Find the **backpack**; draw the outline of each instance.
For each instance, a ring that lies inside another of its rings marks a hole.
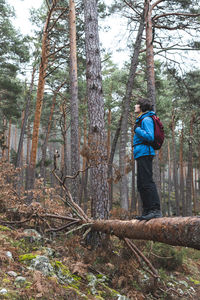
[[[149,116],[153,119],[154,125],[154,141],[152,142],[144,142],[145,145],[149,145],[153,147],[154,150],[159,150],[161,147],[164,141],[164,127],[162,123],[159,118],[155,115],[151,115],[153,116]],[[140,126],[141,124],[141,123],[143,119],[140,122]]]

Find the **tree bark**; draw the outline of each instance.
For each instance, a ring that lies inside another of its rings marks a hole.
[[[113,164],[114,156],[117,144],[118,139],[120,135],[121,126],[122,118],[122,114],[118,123],[118,126],[115,132],[115,135],[113,139],[110,153],[109,157],[108,166],[108,179],[109,183],[113,184]],[[111,210],[112,208],[113,196],[112,189],[110,189],[109,192],[109,206]]]
[[[45,168],[46,154],[49,137],[49,136],[51,129],[53,116],[56,102],[57,96],[58,93],[65,83],[64,81],[56,90],[53,95],[52,103],[50,113],[48,120],[48,122],[45,134],[44,142],[42,146],[42,153],[41,164],[40,169],[42,179],[43,178],[45,178]]]
[[[188,143],[189,144],[188,155],[188,169],[186,181],[186,215],[192,215],[192,182],[193,176],[192,174],[193,170],[192,165],[193,147],[193,126],[195,118],[195,114],[193,113],[191,117],[190,124],[190,135]]]
[[[171,214],[171,157],[170,153],[171,155],[170,148],[170,143],[168,140],[168,216],[172,215]]]
[[[126,210],[130,209],[129,208],[128,197],[128,184],[126,172],[126,156],[127,136],[128,122],[128,118],[130,107],[130,101],[131,99],[134,82],[138,61],[139,53],[141,46],[142,37],[144,29],[144,21],[143,16],[142,16],[139,27],[135,45],[133,56],[131,62],[131,66],[129,74],[129,76],[126,88],[126,94],[123,100],[122,113],[122,118],[120,138],[120,151],[119,155],[120,159],[120,172],[121,176],[120,185],[120,195],[121,207]]]
[[[147,75],[147,88],[148,96],[152,103],[154,110],[155,112],[156,110],[156,99],[155,80],[154,60],[153,40],[153,32],[152,15],[152,11],[151,0],[146,0],[145,3],[145,18],[146,38],[146,55]]]
[[[42,111],[43,99],[44,95],[45,79],[48,62],[48,50],[49,38],[48,33],[49,35],[48,29],[50,21],[51,16],[53,11],[54,6],[53,4],[50,10],[49,10],[43,32],[42,45],[41,61],[39,69],[39,75],[37,92],[35,113],[33,130],[32,139],[32,143],[30,159],[30,165],[28,169],[28,177],[27,188],[29,189],[34,187],[35,172],[35,168],[37,155],[37,151],[39,135],[39,131],[41,115]]]
[[[183,129],[182,127],[180,138],[180,153],[179,157],[180,163],[179,162],[180,166],[180,198],[182,205],[182,215],[185,216],[185,193],[184,188],[185,188],[184,184],[184,180],[183,163],[183,137],[184,137],[183,133]]]
[[[103,232],[107,234],[112,234],[122,239],[127,238],[131,239],[146,240],[150,240],[176,246],[182,246],[189,247],[200,250],[200,217],[180,217],[170,218],[166,217],[164,218],[153,219],[147,222],[145,221],[132,220],[128,221],[114,220],[97,220],[91,225],[94,230]]]
[[[7,127],[7,121],[5,117],[3,120],[3,129],[2,138],[3,140],[2,147],[3,145],[2,150],[2,159],[5,160],[6,160],[6,156],[7,142],[7,137],[6,133]],[[17,127],[18,126],[14,127],[17,128]]]
[[[147,91],[148,97],[153,105],[153,109],[156,113],[156,97],[155,76],[154,56],[153,39],[153,28],[152,15],[152,11],[155,5],[153,7],[151,4],[151,0],[145,0],[145,18],[146,40],[146,65],[147,71],[146,69],[147,81]],[[160,191],[161,183],[160,185],[159,163],[157,151],[156,150],[156,154],[153,166],[153,172],[158,191],[160,197],[161,193],[161,189]]]
[[[68,131],[69,125],[67,125],[67,119],[68,121],[67,114],[67,99],[65,99],[65,100],[61,106],[60,108],[62,116],[61,117],[60,125],[61,127],[61,132],[63,139],[63,156],[64,156],[62,172],[63,177],[65,177],[67,175],[69,175],[69,170],[70,162],[69,155],[70,151],[68,151]],[[68,183],[69,183],[67,179],[66,182],[67,186],[69,186]]]
[[[71,115],[71,176],[75,175],[80,168],[80,161],[79,140],[79,123],[78,100],[78,87],[77,64],[77,58],[76,35],[76,21],[75,8],[75,4],[74,0],[69,0],[69,19],[70,41],[70,93]],[[77,204],[80,198],[79,196],[80,190],[80,176],[77,176],[71,183],[71,191],[74,200]]]
[[[16,163],[16,167],[20,167],[21,154],[23,145],[24,136],[27,123],[29,113],[31,98],[34,82],[35,68],[34,66],[33,68],[31,80],[31,82],[29,90],[26,101],[26,105],[25,109],[24,116],[21,129],[20,137],[18,147]]]
[[[101,62],[98,27],[97,0],[85,0],[84,3],[85,29],[86,62],[87,95],[88,101],[89,123],[90,121],[89,130],[89,137],[90,159],[89,163],[93,167],[90,169],[91,179],[91,194],[93,206],[92,210],[94,214],[93,217],[102,219],[104,218],[108,218],[109,208],[108,198],[107,165],[106,136],[105,138],[104,106],[102,87]]]
[[[176,214],[177,216],[180,215],[180,204],[179,195],[178,178],[177,161],[177,159],[176,154],[177,156],[176,149],[175,132],[175,114],[173,109],[172,120],[172,140],[173,158],[173,176],[174,184],[175,194],[176,210]]]
[[[8,143],[7,141],[8,145],[7,148],[8,146],[7,153],[7,159],[9,163],[10,159],[10,146],[11,132],[11,118],[9,121],[8,137]]]
[[[131,155],[132,171],[132,181],[131,198],[131,211],[135,211],[136,213],[137,205],[136,191],[135,168],[136,170],[135,165],[135,161],[133,155],[133,149],[134,151],[133,142],[134,132],[134,128],[133,124],[135,123],[134,121],[133,114],[131,114],[131,121],[132,119],[131,124],[132,124],[131,129],[131,136],[132,134],[131,138],[132,142],[131,147],[132,152]]]

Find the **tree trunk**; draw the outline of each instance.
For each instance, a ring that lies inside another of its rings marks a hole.
[[[147,75],[147,88],[148,96],[152,103],[154,108],[154,111],[156,111],[156,98],[155,83],[155,79],[154,60],[153,39],[153,35],[152,14],[151,0],[146,0],[145,3],[145,18],[146,38],[146,55]]]
[[[85,194],[85,192],[87,189],[87,188],[88,170],[88,168],[86,171],[82,173],[81,183],[80,196],[80,202],[83,203],[84,207],[84,212],[88,211],[87,210],[87,191]],[[86,149],[88,147],[87,144],[87,119],[86,112],[83,117],[83,124],[84,122],[83,129],[83,138],[84,140],[83,145],[83,149]],[[86,157],[87,156],[83,155],[83,159],[82,168],[84,171],[87,167],[87,162]],[[86,193],[86,198],[85,199],[85,195]]]
[[[188,143],[189,143],[188,156],[188,171],[186,179],[186,215],[192,215],[192,177],[193,179],[192,172],[193,171],[192,164],[193,148],[192,143],[193,145],[193,126],[195,118],[195,114],[193,112],[190,122],[190,135]]]
[[[137,204],[136,192],[136,188],[135,171],[135,161],[133,156],[133,152],[134,148],[133,145],[134,129],[133,124],[135,123],[133,118],[133,114],[131,114],[131,121],[132,119],[131,125],[132,123],[131,132],[132,135],[131,139],[132,143],[130,144],[132,145],[131,148],[132,152],[131,155],[132,171],[132,181],[131,198],[131,211],[132,211],[136,212]]]
[[[129,76],[126,88],[126,94],[123,100],[122,109],[122,118],[120,138],[120,157],[119,155],[120,161],[120,172],[121,176],[120,185],[120,195],[121,207],[126,210],[128,210],[129,206],[128,199],[128,182],[126,172],[126,154],[127,138],[128,122],[128,118],[130,107],[130,99],[131,99],[134,82],[138,61],[139,53],[141,46],[142,37],[144,29],[144,21],[143,16],[142,16],[139,27],[135,45],[134,51],[131,62],[131,66],[129,74]]]
[[[163,166],[162,171],[161,177],[162,179],[162,188],[163,186],[162,190],[163,198],[164,208],[163,212],[164,216],[168,215],[166,214],[167,210],[166,195],[166,183],[165,170],[165,166]]]
[[[8,146],[7,153],[7,159],[9,163],[10,159],[10,146],[11,132],[11,120],[10,118],[9,123],[8,138],[8,144],[7,148]]]
[[[15,125],[14,136],[14,149],[17,153],[17,142],[18,132],[17,125]]]
[[[65,83],[64,81],[56,90],[54,93],[53,97],[52,102],[50,113],[48,120],[48,124],[46,130],[43,146],[42,144],[42,154],[40,170],[41,174],[41,177],[45,178],[45,168],[46,154],[48,142],[50,132],[52,123],[53,115],[55,107],[57,95]]]
[[[176,215],[179,216],[180,214],[180,206],[179,193],[178,180],[177,163],[177,159],[176,154],[177,156],[176,149],[175,132],[175,116],[174,111],[173,109],[172,120],[172,140],[173,158],[173,177],[175,193],[176,212]]]
[[[171,214],[171,162],[170,147],[170,143],[168,140],[168,216],[172,215]]]
[[[108,161],[109,163],[109,159],[111,148],[111,110],[109,107],[108,111],[107,120],[108,124],[107,139],[107,149],[108,157]]]
[[[31,133],[30,126],[30,122],[28,119],[27,130],[27,141],[26,156],[26,163],[25,178],[26,176],[25,181],[25,190],[29,189],[27,188],[28,178],[29,163],[30,159],[30,147],[31,137],[30,139]]]
[[[31,82],[29,90],[26,101],[26,105],[21,130],[19,141],[17,155],[16,163],[16,167],[19,167],[20,165],[21,155],[23,144],[25,131],[29,114],[30,105],[32,92],[34,83],[35,67],[33,67]]]
[[[182,127],[180,138],[180,154],[179,158],[180,162],[179,161],[180,169],[180,198],[182,205],[182,215],[185,216],[185,195],[184,188],[185,188],[184,184],[184,180],[183,163],[183,137],[184,137],[183,133],[183,129]]]
[[[2,159],[5,160],[6,160],[6,156],[7,142],[6,134],[7,126],[7,121],[4,117],[3,122],[3,127],[2,140],[3,138],[2,147],[3,145],[2,150]]]
[[[66,175],[70,175],[68,173],[69,168],[68,155],[67,147],[68,145],[68,139],[67,132],[68,128],[67,123],[67,114],[66,110],[67,110],[65,101],[60,107],[62,115],[61,120],[62,118],[61,127],[61,131],[63,139],[63,144],[64,150],[63,148],[64,154],[64,162],[62,172],[64,178]],[[66,183],[68,183],[67,181]]]
[[[148,97],[153,105],[153,109],[156,113],[156,98],[155,77],[154,57],[153,38],[153,30],[152,15],[152,11],[151,0],[146,0],[145,3],[145,17],[146,39],[146,64],[147,72],[146,70],[147,80],[147,91]],[[160,186],[161,186],[160,181],[158,154],[156,150],[156,154],[153,166],[153,172],[159,195],[160,197],[161,193]]]
[[[112,208],[113,196],[113,183],[112,176],[113,178],[112,170],[112,166],[109,166],[110,157],[111,151],[111,110],[109,107],[107,120],[108,124],[107,139],[107,145],[108,161],[108,174],[110,169],[110,176],[108,176],[109,192],[109,210],[113,209]]]
[[[151,240],[156,242],[160,242],[176,246],[182,246],[194,248],[200,250],[200,218],[196,217],[178,217],[170,218],[167,217],[163,218],[153,219],[149,221],[144,221],[132,220],[128,221],[114,220],[95,220],[92,226],[94,230],[103,232],[108,234],[112,234],[122,239],[127,238],[131,239],[146,240]]]
[[[121,116],[118,125],[118,126],[116,130],[115,135],[113,139],[110,153],[109,157],[108,166],[108,182],[113,185],[113,164],[114,156],[117,144],[118,139],[120,134],[122,118],[122,114]],[[112,208],[113,196],[112,189],[110,189],[109,192],[109,206],[111,210]]]
[[[101,62],[98,27],[97,0],[84,0],[85,31],[86,61],[87,96],[88,102],[89,120],[90,122],[89,131],[90,165],[93,167],[90,169],[91,179],[91,194],[93,206],[92,210],[94,213],[93,217],[102,219],[104,218],[108,218],[109,205],[108,200],[107,163],[106,139],[105,135],[104,112],[104,105],[102,87]]]
[[[70,40],[70,93],[71,115],[71,176],[75,175],[80,168],[80,161],[79,140],[79,123],[78,100],[78,89],[77,66],[77,60],[76,37],[76,23],[75,8],[75,4],[74,0],[69,0],[69,18]],[[77,176],[71,183],[71,192],[74,200],[77,204],[80,200],[79,193],[80,193],[79,189],[80,183],[80,176]]]
[[[53,5],[52,7],[48,13],[48,14],[44,28],[43,32],[42,45],[41,61],[39,69],[39,75],[37,92],[36,105],[35,113],[33,130],[32,139],[32,145],[30,159],[30,165],[28,171],[28,177],[27,188],[29,189],[34,187],[35,172],[35,168],[37,155],[37,151],[39,135],[40,120],[42,111],[43,98],[44,94],[45,80],[46,73],[48,62],[48,54],[49,34],[48,29],[51,15],[53,11]]]

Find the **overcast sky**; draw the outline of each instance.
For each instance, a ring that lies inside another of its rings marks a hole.
[[[116,63],[122,68],[124,61],[129,60],[129,55],[127,50],[126,52],[127,42],[127,37],[126,24],[119,18],[115,17],[109,18],[105,23],[105,19],[103,23],[110,28],[105,32],[100,31],[100,40],[104,47],[107,51],[112,52],[112,60]],[[23,34],[30,34],[32,26],[29,21],[30,14],[29,13],[30,8],[34,7],[36,9],[40,7],[43,1],[41,0],[32,0],[34,1],[26,0],[7,0],[7,2],[15,8],[16,14],[16,18],[13,22],[17,29],[18,27]],[[183,67],[187,69],[197,67],[200,65],[199,52],[190,51],[188,54],[181,52],[177,55],[173,56],[172,53],[170,57],[181,62]],[[113,0],[106,0],[106,4],[110,4]],[[195,62],[190,60],[189,58],[195,59]],[[158,59],[157,55],[155,59]]]
[[[119,50],[125,51],[126,43],[127,43],[125,33],[125,29],[126,25],[122,23],[122,21],[117,20],[116,15],[115,18],[108,20],[106,25],[110,27],[106,32],[100,32],[100,40],[104,47],[107,51],[111,51],[113,53],[112,58],[114,62],[119,64],[119,66],[122,66],[127,57],[124,56],[128,54],[123,55]],[[16,18],[13,22],[16,27],[20,30],[22,34],[30,34],[32,25],[29,20],[30,15],[29,10],[34,7],[36,9],[40,7],[43,1],[41,0],[36,0],[32,1],[28,0],[7,0],[7,2],[15,8]],[[113,1],[111,0],[106,0],[106,3],[109,4]],[[124,35],[123,33],[124,30]]]
[[[29,15],[29,10],[34,7],[36,9],[40,7],[42,3],[42,0],[36,0],[32,1],[26,0],[7,0],[7,1],[10,5],[14,7],[16,15],[16,19],[12,21],[16,26],[17,29],[18,27],[23,34],[27,34],[30,33],[31,27],[29,20],[30,14]]]

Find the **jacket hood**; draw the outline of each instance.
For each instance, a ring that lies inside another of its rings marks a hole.
[[[137,116],[136,123],[137,123],[144,119],[146,117],[153,116],[151,115],[155,115],[157,114],[153,111],[149,111],[142,113],[138,118]]]

